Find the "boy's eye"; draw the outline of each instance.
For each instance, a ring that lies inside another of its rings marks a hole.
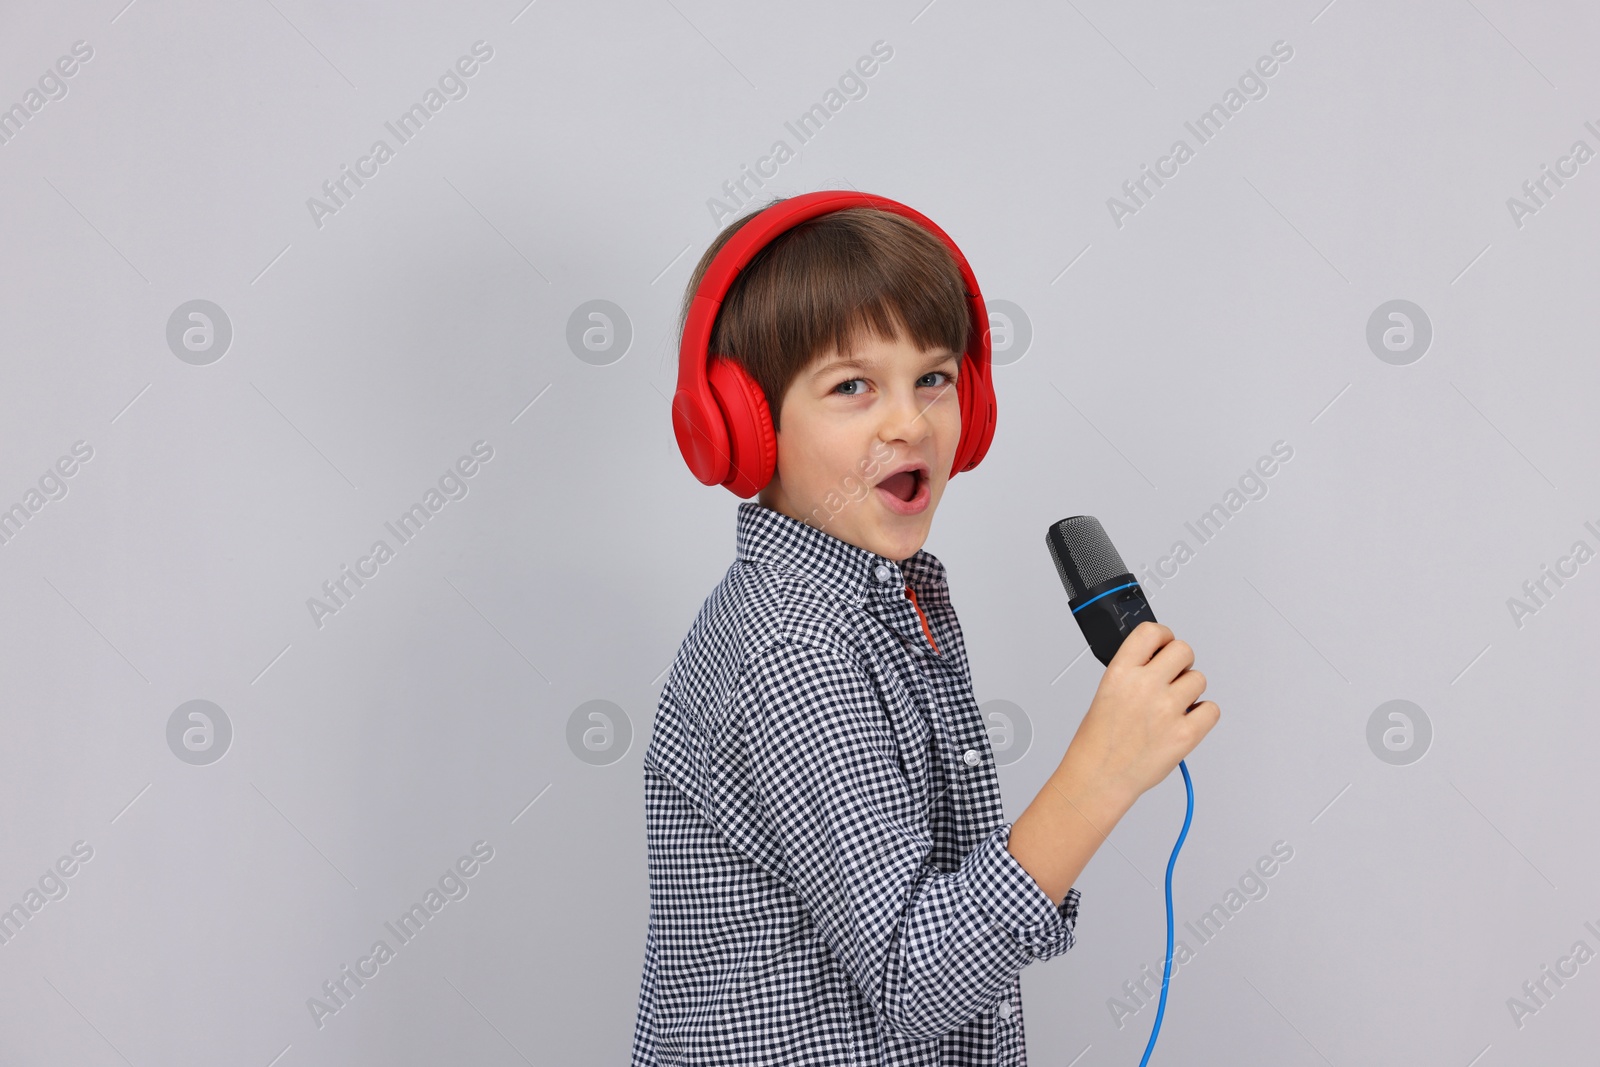
[[[935,370],[923,376],[919,381],[919,386],[937,388],[952,385],[956,382],[957,375]],[[866,379],[862,378],[854,378],[842,382],[834,387],[834,392],[838,393],[843,389],[843,395],[855,396],[860,394],[859,390],[846,389],[856,383],[865,383]],[[944,379],[940,381],[929,382],[931,378]]]

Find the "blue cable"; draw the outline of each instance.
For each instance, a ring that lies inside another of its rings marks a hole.
[[[1166,916],[1167,922],[1167,945],[1160,999],[1153,1029],[1143,1056],[1139,1067],[1146,1067],[1159,1033],[1166,1003],[1174,948],[1174,922],[1172,900],[1172,874],[1174,865],[1190,826],[1194,808],[1194,797],[1191,778],[1185,762],[1180,761],[1179,768],[1182,772],[1187,794],[1187,809],[1184,823],[1168,862],[1165,879]]]

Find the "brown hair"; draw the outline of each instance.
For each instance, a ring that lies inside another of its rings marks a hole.
[[[711,333],[710,351],[736,360],[764,391],[776,430],[783,398],[790,384],[805,368],[831,348],[847,356],[866,329],[891,342],[907,335],[920,350],[948,347],[959,354],[965,350],[972,325],[961,271],[943,242],[917,222],[893,212],[863,207],[837,210],[800,223],[766,244],[736,277],[724,299]],[[729,239],[759,211],[733,221],[719,233],[701,257],[687,285],[679,320],[679,338],[695,293],[710,262]]]

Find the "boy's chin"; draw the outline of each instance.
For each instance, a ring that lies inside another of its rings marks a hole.
[[[934,508],[931,504],[924,512],[913,516],[902,516],[886,512],[853,532],[846,540],[886,558],[900,562],[915,554],[924,544],[930,531]]]

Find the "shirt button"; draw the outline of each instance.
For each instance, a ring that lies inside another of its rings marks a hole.
[[[967,765],[972,766],[976,765],[980,760],[980,755],[976,749],[969,749],[963,755],[963,760]]]
[[[874,572],[876,579],[881,583],[886,583],[891,579],[892,574],[889,568],[885,565],[880,564],[876,568]]]
[[[997,1009],[999,1017],[1003,1020],[1009,1020],[1013,1014],[1014,1010],[1010,1000],[1000,1002]]]

